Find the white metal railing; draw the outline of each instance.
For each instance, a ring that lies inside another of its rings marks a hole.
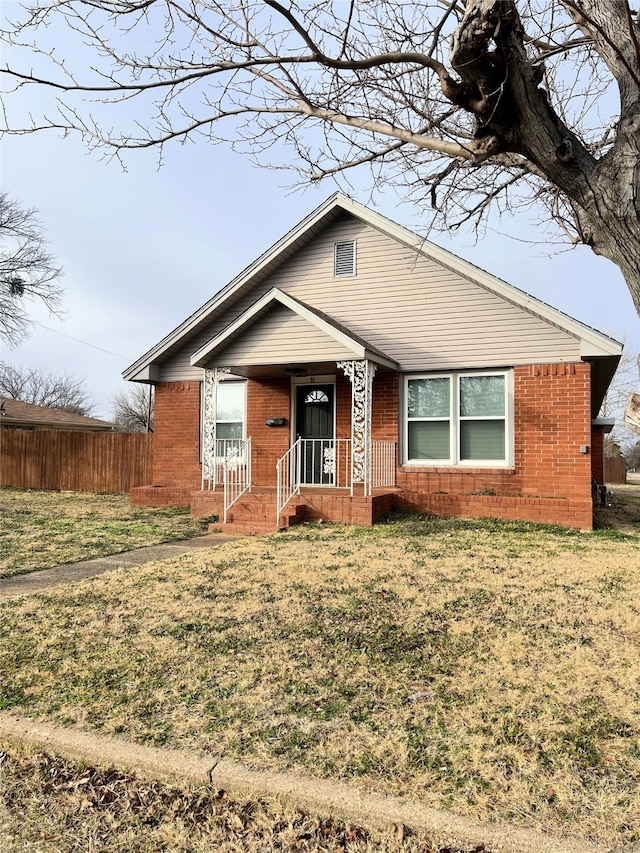
[[[299,454],[299,445],[302,439],[298,439],[278,461],[276,465],[277,475],[277,484],[276,523],[279,523],[280,515],[285,506],[290,502],[294,495],[299,493],[300,486],[299,479],[297,475]]]
[[[300,493],[300,486],[327,486],[339,488],[352,488],[352,474],[351,465],[352,443],[351,439],[305,439],[299,438],[277,463],[277,522],[282,511],[295,495]],[[390,487],[395,486],[396,468],[396,446],[395,442],[377,440],[372,442],[369,493],[371,488]]]
[[[351,439],[299,439],[297,443],[299,457],[296,469],[299,484],[303,486],[327,486],[343,488],[350,486],[351,472]]]
[[[395,486],[396,466],[396,443],[388,441],[374,440],[372,443],[371,466],[371,473],[370,480],[372,488],[388,487]]]
[[[251,486],[251,438],[244,440],[223,440],[229,442],[235,442],[235,446],[228,446],[223,465],[224,505],[224,522],[226,524],[228,511],[231,507]]]
[[[224,478],[224,466],[226,458],[230,455],[235,455],[241,452],[241,446],[244,442],[244,439],[215,439],[215,452],[211,474],[208,478],[203,476],[202,486],[202,490],[215,491],[217,486],[223,484]]]
[[[299,494],[301,486],[312,486],[349,487],[351,479],[351,439],[307,439],[299,438],[277,463],[277,522],[282,511],[295,494]]]

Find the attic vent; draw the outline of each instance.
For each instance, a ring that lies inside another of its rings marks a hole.
[[[334,243],[334,276],[352,276],[356,274],[356,246],[355,241],[344,241]]]

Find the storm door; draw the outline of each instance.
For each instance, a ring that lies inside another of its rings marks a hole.
[[[301,485],[334,485],[334,400],[335,386],[331,384],[324,385],[300,385],[296,387],[296,435],[300,442],[299,476]]]

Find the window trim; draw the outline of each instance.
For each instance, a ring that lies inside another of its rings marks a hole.
[[[247,391],[248,383],[246,379],[237,379],[224,379],[219,382],[217,387],[233,384],[244,386],[243,414],[242,425],[242,439],[237,439],[244,441],[247,436]],[[200,464],[203,460],[203,445],[205,410],[205,405],[203,389],[204,389],[204,382],[201,382],[200,407]],[[217,440],[217,427],[218,423],[238,423],[238,420],[221,420],[216,417],[216,442]],[[216,456],[216,461],[222,461],[221,457]]]
[[[403,385],[402,416],[402,464],[411,467],[454,467],[460,469],[487,468],[513,468],[514,445],[513,370],[509,367],[500,369],[466,370],[413,374],[405,374]],[[503,376],[505,380],[505,416],[461,416],[460,411],[460,379],[467,377],[479,377],[482,376]],[[469,460],[460,458],[461,422],[472,420],[497,420],[505,422],[505,459]],[[428,418],[409,418],[408,412],[409,396],[409,382],[414,380],[448,378],[450,402],[449,418],[440,417]],[[450,426],[450,455],[448,459],[412,459],[408,458],[409,446],[409,422],[448,422]]]

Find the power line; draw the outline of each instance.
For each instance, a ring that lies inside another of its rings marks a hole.
[[[73,341],[87,346],[128,362],[132,362],[134,359],[117,354],[95,345],[46,326],[44,324],[34,321],[36,325],[51,332],[67,338]]]

